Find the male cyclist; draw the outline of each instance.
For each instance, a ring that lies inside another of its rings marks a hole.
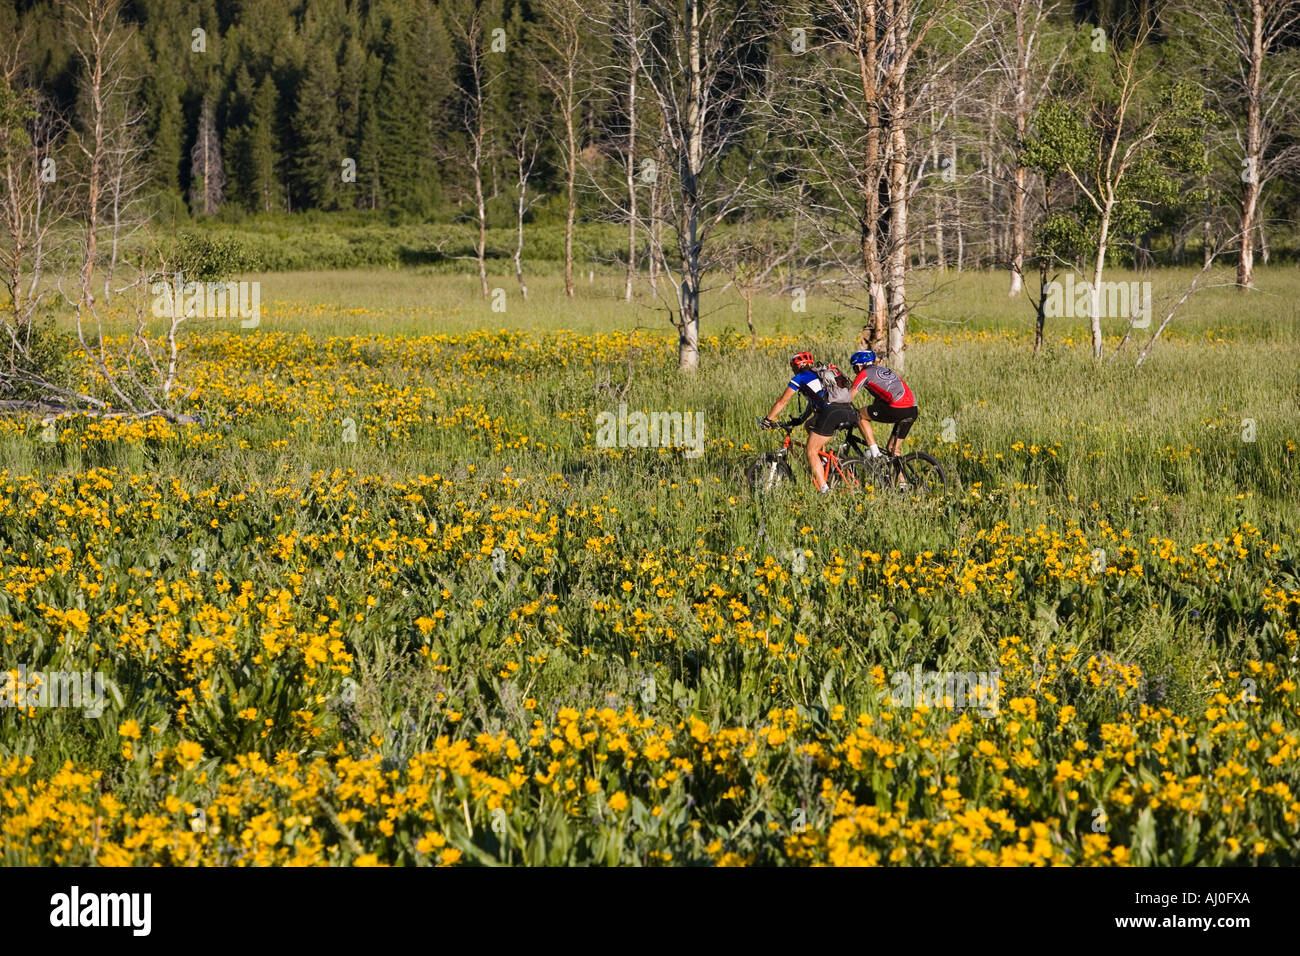
[[[873,457],[880,456],[880,451],[875,440],[871,422],[893,423],[893,427],[888,444],[889,453],[897,456],[900,445],[919,415],[919,409],[912,391],[898,375],[885,366],[877,364],[874,351],[862,350],[853,354],[850,361],[856,375],[851,388],[854,397],[863,386],[874,399],[871,404],[858,410],[858,424],[869,445],[869,454]]]
[[[807,425],[809,436],[806,446],[807,459],[819,492],[829,493],[827,478],[819,453],[839,428],[851,427],[857,416],[850,396],[846,398],[829,395],[826,386],[817,372],[815,359],[810,352],[799,352],[791,358],[790,365],[793,375],[785,391],[761,422],[763,429],[777,428],[777,418],[791,398],[797,393],[802,394],[808,403],[805,410],[793,424],[800,424],[811,414],[814,418]],[[831,366],[831,370],[838,375],[838,370]]]

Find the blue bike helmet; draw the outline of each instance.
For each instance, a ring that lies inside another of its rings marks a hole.
[[[855,371],[861,371],[862,368],[875,362],[877,358],[873,350],[861,350],[856,352],[851,356],[850,363],[853,367]]]

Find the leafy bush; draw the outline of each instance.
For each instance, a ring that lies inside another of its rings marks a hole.
[[[250,258],[240,241],[232,236],[206,232],[193,231],[181,233],[169,251],[168,260],[175,268],[188,278],[203,281],[218,281],[226,279],[234,273],[256,267],[256,261]]]

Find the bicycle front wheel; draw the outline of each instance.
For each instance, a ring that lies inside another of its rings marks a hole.
[[[756,459],[745,469],[745,483],[751,492],[760,493],[770,492],[783,485],[790,485],[794,483],[794,475],[788,464],[775,454],[767,454]]]
[[[838,459],[838,469],[831,468],[828,475],[828,484],[832,487],[837,487],[843,490],[861,491],[871,483],[872,472],[870,465],[866,459],[860,458]]]

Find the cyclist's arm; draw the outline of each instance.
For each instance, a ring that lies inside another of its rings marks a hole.
[[[851,385],[851,398],[855,398],[863,383],[867,375],[867,371],[865,368],[857,374]]]
[[[796,393],[795,389],[788,387],[784,394],[779,398],[765,417],[772,421],[776,421],[784,408],[789,401]]]

